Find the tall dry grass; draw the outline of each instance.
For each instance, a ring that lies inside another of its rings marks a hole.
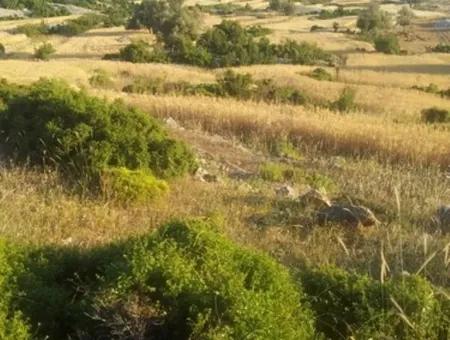
[[[399,124],[361,115],[340,115],[324,109],[309,109],[298,107],[238,101],[230,99],[222,99],[202,97],[188,97],[131,95],[122,97],[126,102],[162,118],[171,117],[189,126],[197,126],[208,132],[235,138],[247,142],[265,143],[278,140],[282,136],[286,136],[297,145],[309,146],[326,153],[374,158],[392,163],[423,165],[437,165],[443,168],[450,166],[450,140],[448,130],[438,130],[425,125]],[[110,96],[117,97],[117,93],[109,92]]]

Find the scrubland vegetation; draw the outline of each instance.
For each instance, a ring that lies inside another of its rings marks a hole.
[[[60,1],[92,11],[68,16],[71,7],[55,6],[51,1],[0,1],[0,7],[31,10],[26,15],[39,18],[0,21],[0,154],[0,339],[393,339],[446,340],[450,338],[450,65],[447,29],[433,29],[449,14],[438,0],[429,5],[413,1],[401,4],[324,2],[317,8],[305,1],[211,2],[148,0],[135,4],[120,0],[99,2],[87,0]]]

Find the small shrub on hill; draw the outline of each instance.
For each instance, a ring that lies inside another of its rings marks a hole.
[[[441,53],[450,53],[450,44],[446,44],[442,43],[437,45],[432,49],[432,52]]]
[[[450,122],[450,113],[449,111],[445,109],[441,109],[434,107],[433,108],[425,109],[421,112],[422,118],[423,121],[427,123],[441,123]]]
[[[6,49],[4,45],[0,43],[0,59],[4,58],[6,55]]]
[[[20,289],[18,285],[18,281],[25,269],[23,265],[23,254],[21,250],[12,246],[0,239],[0,288],[1,292],[0,299],[0,338],[7,340],[22,340],[31,339],[31,332],[30,328],[22,314],[17,311],[17,307],[15,301],[20,293]]]
[[[311,76],[311,77],[317,80],[324,81],[332,81],[333,79],[332,75],[324,69],[322,68],[316,68],[312,71]]]
[[[48,29],[48,34],[56,34],[68,36],[73,36],[81,34],[86,32],[91,29],[98,28],[103,26],[106,18],[104,15],[89,13],[91,14],[85,14],[75,19],[70,20],[65,23],[58,25],[52,27]]]
[[[332,109],[343,113],[351,111],[355,109],[356,108],[355,99],[356,94],[356,90],[352,88],[347,87],[345,88],[344,88],[339,98],[335,101],[331,103],[331,107]]]
[[[68,178],[79,182],[96,184],[102,171],[111,167],[125,167],[131,170],[149,169],[158,177],[172,177],[194,170],[195,166],[194,158],[185,145],[168,138],[158,123],[147,115],[127,107],[119,102],[109,103],[104,100],[89,96],[85,92],[72,90],[65,82],[42,80],[32,85],[12,93],[4,91],[5,108],[0,111],[0,123],[1,127],[0,140],[4,145],[4,151],[10,156],[21,162],[28,162],[35,165],[54,166],[66,174]]]
[[[168,61],[168,57],[165,52],[161,49],[157,47],[152,47],[147,43],[143,41],[138,41],[130,44],[126,46],[120,50],[118,55],[113,55],[111,56],[104,59],[112,59],[117,58],[121,60],[130,62],[135,63],[149,63],[154,62],[161,63],[165,63]]]
[[[311,270],[303,270],[300,274],[301,282],[308,297],[310,305],[317,317],[316,328],[330,338],[370,338],[385,339],[389,338],[402,339],[439,339],[439,335],[445,325],[441,315],[441,307],[432,286],[425,280],[417,276],[411,276],[390,280],[384,284],[373,280],[366,276],[348,273],[342,270],[330,267]]]
[[[24,34],[28,37],[32,38],[48,34],[49,32],[48,26],[43,23],[38,23],[40,24],[26,24],[16,27],[14,31],[15,34]]]
[[[111,75],[106,71],[102,69],[97,69],[93,71],[95,72],[94,73],[89,79],[89,84],[95,87],[105,88],[109,87],[113,85],[113,80],[111,79]]]
[[[35,49],[34,57],[37,59],[41,60],[46,61],[50,60],[50,58],[56,51],[52,44],[50,43],[45,43]]]
[[[106,198],[120,201],[126,203],[132,203],[136,202],[141,203],[145,203],[162,196],[162,195],[168,191],[168,186],[165,181],[155,178],[152,174],[147,171],[141,170],[130,170],[126,168],[111,168],[103,171],[101,178],[101,185],[102,191]]]
[[[381,35],[376,37],[374,41],[375,47],[375,49],[379,52],[381,52],[387,54],[399,54],[400,52],[400,47],[398,39],[396,35],[394,34],[387,34],[385,35]]]
[[[241,339],[252,337],[264,339],[312,339],[314,335],[312,318],[309,312],[301,302],[303,297],[284,268],[265,255],[244,249],[234,244],[215,231],[215,227],[209,223],[198,221],[169,223],[154,234],[146,237],[136,243],[126,256],[125,266],[120,267],[119,278],[108,293],[98,299],[99,311],[104,329],[110,334],[123,330],[123,325],[135,325],[137,320],[154,320],[148,322],[146,327],[140,329],[142,337],[146,338],[154,334],[165,334],[165,338],[178,339],[214,339],[218,338]],[[138,301],[131,310],[129,306],[131,301]],[[121,326],[114,320],[126,320]],[[135,338],[138,334],[128,333],[128,337]]]

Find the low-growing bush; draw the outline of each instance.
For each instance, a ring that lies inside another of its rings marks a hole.
[[[432,49],[432,52],[441,53],[450,53],[450,44],[447,44],[441,43],[437,45]]]
[[[239,247],[214,230],[214,225],[200,221],[174,222],[163,227],[157,232],[138,241],[127,254],[124,266],[114,267],[120,269],[118,281],[111,286],[110,292],[99,296],[97,301],[100,324],[106,334],[124,331],[123,325],[137,325],[136,320],[149,320],[143,326],[125,334],[129,338],[141,337],[147,338],[154,334],[163,334],[170,339],[216,339],[220,338],[237,339],[251,338],[272,339],[312,339],[314,335],[313,320],[307,308],[302,304],[303,296],[300,289],[294,284],[287,270],[265,255]],[[122,326],[116,320],[123,320]]]
[[[85,14],[75,19],[69,20],[65,23],[54,26],[48,29],[48,34],[56,34],[68,36],[73,36],[81,34],[86,32],[92,29],[102,27],[107,17],[99,14],[89,13],[90,14]]]
[[[441,123],[450,122],[450,112],[447,110],[434,107],[433,108],[425,109],[421,112],[422,118],[423,121],[427,123]]]
[[[332,81],[333,79],[332,75],[323,68],[315,68],[311,73],[311,77],[317,80],[324,81]]]
[[[387,34],[385,35],[380,35],[375,38],[374,41],[376,51],[381,52],[387,54],[399,54],[400,52],[400,47],[398,39],[396,35],[394,34]]]
[[[152,63],[150,62],[164,63],[168,61],[168,58],[165,52],[161,49],[157,47],[152,47],[147,43],[143,41],[136,41],[126,46],[120,50],[118,55],[109,55],[105,56],[105,59],[117,59],[134,63]]]
[[[35,49],[34,56],[37,59],[45,61],[48,61],[53,54],[57,52],[51,43],[43,43],[42,45]]]
[[[0,43],[0,59],[4,58],[6,55],[6,49],[4,45]]]
[[[126,168],[110,168],[103,171],[101,177],[101,185],[102,191],[106,198],[126,203],[132,203],[136,202],[141,203],[145,203],[160,197],[168,191],[168,185],[165,181],[157,179],[150,172],[143,170],[130,170]]]
[[[341,94],[337,100],[331,103],[331,108],[342,113],[348,112],[354,110],[356,107],[355,101],[356,91],[355,89],[349,87],[345,87],[347,88],[344,88]]]
[[[43,23],[38,23],[40,24],[26,24],[19,26],[14,29],[14,33],[17,34],[24,34],[28,37],[32,38],[48,34],[49,30],[48,26]]]
[[[158,123],[148,115],[127,107],[122,103],[117,101],[113,103],[87,95],[84,91],[75,91],[62,81],[42,80],[28,87],[23,87],[19,90],[12,88],[12,92],[0,91],[6,107],[0,111],[0,141],[6,154],[21,162],[27,162],[33,165],[53,166],[77,182],[96,184],[102,171],[111,167],[125,167],[131,170],[149,169],[158,177],[171,177],[193,171],[195,167],[194,157],[185,145],[169,138]]]
[[[20,249],[8,244],[4,241],[0,239],[0,288],[1,292],[0,299],[0,338],[7,340],[20,340],[31,339],[31,330],[22,313],[18,311],[15,299],[19,296],[20,292],[18,281],[25,269],[23,263],[23,253]]]
[[[95,71],[94,69],[94,74],[89,78],[89,82],[91,86],[103,88],[111,87],[113,84],[113,80],[111,79],[111,75],[106,71],[102,69],[96,69]]]
[[[443,329],[448,326],[444,324],[441,314],[441,307],[432,286],[424,279],[413,275],[389,280],[383,284],[363,275],[354,274],[332,267],[326,267],[318,269],[300,271],[300,280],[308,297],[309,302],[317,318],[316,324],[317,330],[323,332],[327,338],[388,339],[438,339]]]

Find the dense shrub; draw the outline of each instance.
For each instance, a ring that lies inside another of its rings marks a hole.
[[[441,307],[437,299],[432,286],[425,280],[415,275],[390,280],[384,284],[373,280],[366,276],[348,273],[336,268],[326,267],[321,269],[305,270],[300,272],[301,282],[308,297],[309,302],[317,317],[316,328],[328,337],[334,339],[338,338],[377,339],[438,339],[443,329],[447,327],[441,317]]]
[[[333,79],[332,75],[322,68],[315,68],[311,73],[311,77],[317,80],[324,81],[332,81]]]
[[[361,31],[363,33],[375,33],[381,31],[389,30],[392,26],[392,20],[391,15],[387,12],[381,10],[379,4],[375,2],[371,2],[368,7],[360,12],[357,21],[357,26]]]
[[[152,47],[147,43],[143,41],[136,41],[124,47],[120,50],[118,55],[112,55],[111,58],[105,58],[108,59],[113,59],[117,58],[121,60],[130,62],[135,63],[152,63],[150,62],[164,63],[168,61],[168,58],[165,52],[161,49],[157,47]]]
[[[199,221],[175,222],[167,225],[154,234],[139,240],[126,256],[126,264],[120,273],[117,283],[112,286],[110,293],[99,299],[99,312],[108,335],[117,330],[116,320],[124,320],[124,325],[136,324],[133,319],[148,320],[152,323],[140,328],[140,336],[146,338],[153,334],[164,334],[165,338],[176,339],[214,339],[218,338],[239,339],[250,338],[273,339],[309,339],[313,337],[313,321],[308,310],[301,303],[303,296],[291,280],[289,273],[282,267],[267,256],[240,248],[216,232],[213,225]],[[132,300],[140,301],[141,305],[134,303],[134,311],[126,307]],[[128,337],[134,338],[137,334],[124,333]],[[119,325],[121,332],[125,329]]]
[[[441,43],[437,45],[432,49],[433,52],[440,53],[450,53],[450,44],[447,44]]]
[[[342,6],[338,6],[334,11],[327,10],[323,10],[319,13],[318,18],[319,19],[323,19],[325,20],[337,18],[347,16],[355,16],[359,14],[361,10],[359,9],[346,9]]]
[[[425,109],[421,112],[422,118],[423,121],[427,123],[441,123],[450,122],[450,113],[449,111],[445,109],[441,109],[434,107],[433,108]]]
[[[376,51],[381,52],[387,54],[399,54],[400,52],[400,47],[398,39],[396,35],[394,34],[388,34],[384,35],[381,35],[376,37],[374,40],[375,47]]]
[[[165,62],[169,61],[206,67],[224,67],[257,64],[268,64],[281,63],[304,64],[329,63],[331,55],[316,46],[305,42],[299,43],[290,40],[280,44],[272,44],[264,35],[268,32],[254,27],[244,28],[238,22],[225,20],[221,23],[209,29],[197,38],[187,34],[182,34],[177,32],[163,37],[162,42],[164,43],[163,48],[159,48],[158,58],[155,58],[155,52],[151,52],[150,46],[145,46],[145,58],[133,58],[138,62]],[[131,61],[127,53],[121,53],[116,57],[122,60]],[[110,58],[115,56],[104,56]]]
[[[101,184],[102,190],[106,198],[121,201],[119,202],[132,203],[136,202],[143,203],[148,202],[161,196],[168,191],[168,186],[165,181],[155,178],[152,174],[147,171],[141,170],[130,170],[126,168],[111,168],[103,171],[101,178]]]
[[[5,57],[6,55],[6,49],[4,45],[0,43],[0,59]]]
[[[349,87],[345,87],[341,93],[341,94],[337,100],[331,103],[331,109],[344,113],[344,112],[348,112],[354,110],[356,107],[355,101],[356,91],[355,89]]]
[[[5,91],[6,106],[0,113],[0,140],[4,145],[5,152],[19,161],[40,165],[55,166],[74,180],[95,184],[102,170],[112,167],[125,167],[131,170],[142,169],[150,169],[156,176],[171,177],[194,170],[195,164],[192,154],[187,150],[185,145],[168,138],[158,123],[147,115],[129,108],[119,102],[109,103],[104,100],[89,96],[85,92],[72,90],[65,82],[42,80],[27,88],[23,88],[14,95]]]
[[[37,59],[45,61],[48,61],[53,54],[57,52],[51,43],[43,43],[42,45],[35,49],[34,56]]]
[[[21,292],[18,286],[18,279],[25,269],[23,265],[23,254],[21,250],[12,246],[0,239],[0,289],[1,293],[0,298],[0,339],[11,340],[20,340],[31,339],[31,335],[30,328],[21,313],[17,311],[17,307],[15,304],[15,300]]]
[[[58,34],[68,36],[73,36],[81,34],[86,32],[86,31],[104,26],[105,21],[107,18],[105,15],[93,14],[85,14],[75,19],[70,20],[62,24],[54,26],[48,29],[48,34]]]
[[[106,71],[102,69],[97,69],[93,71],[95,72],[94,73],[89,79],[89,84],[95,87],[106,88],[112,86],[113,82],[112,78],[111,80],[111,75]]]
[[[28,37],[32,38],[37,36],[49,34],[49,30],[48,26],[43,23],[38,23],[40,24],[26,24],[19,26],[14,29],[14,33],[17,34],[24,34]]]

